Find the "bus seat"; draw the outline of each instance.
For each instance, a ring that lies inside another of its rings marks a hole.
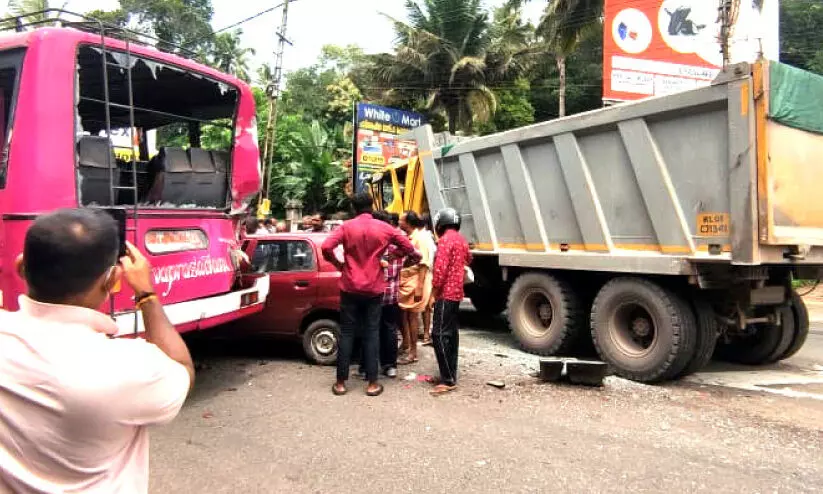
[[[210,207],[221,206],[224,201],[222,194],[223,189],[219,181],[220,179],[217,174],[216,167],[210,152],[201,148],[189,148],[188,154],[194,172],[192,194],[197,205]]]
[[[210,152],[216,171],[216,177],[215,182],[219,184],[220,188],[216,195],[219,197],[219,207],[224,207],[226,202],[229,183],[228,180],[228,171],[230,168],[230,163],[231,155],[229,151],[212,151]]]
[[[193,204],[193,199],[190,192],[193,176],[191,163],[185,150],[177,147],[164,147],[159,150],[156,163],[159,173],[161,191],[158,195],[160,203],[172,203],[176,205]]]
[[[111,199],[110,185],[120,186],[120,174],[118,170],[114,150],[108,137],[92,136],[83,136],[77,144],[78,162],[78,177],[81,205],[87,205],[94,204],[102,206],[113,206]],[[115,192],[115,201],[118,196]]]

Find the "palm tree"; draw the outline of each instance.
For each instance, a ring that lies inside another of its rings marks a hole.
[[[394,24],[398,39],[394,54],[382,54],[375,59],[380,79],[391,88],[386,97],[407,100],[417,99],[424,100],[426,109],[432,111],[442,110],[446,113],[449,131],[470,130],[475,122],[487,120],[496,111],[497,101],[489,83],[512,77],[518,66],[514,54],[495,56],[488,15],[482,7],[480,0],[406,0],[409,22],[403,22],[389,17]]]
[[[565,116],[566,112],[565,104],[566,90],[566,58],[573,53],[581,41],[593,32],[602,28],[602,19],[604,0],[550,0],[537,29],[538,33],[550,51],[554,53],[555,59],[559,74],[559,117]]]
[[[245,81],[249,81],[248,64],[247,56],[256,54],[255,49],[241,46],[241,37],[243,33],[241,29],[234,30],[236,31],[217,34],[214,39],[212,52],[213,58],[213,63],[219,70],[233,75]]]

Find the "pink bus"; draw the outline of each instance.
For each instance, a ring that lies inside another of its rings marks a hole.
[[[168,315],[181,332],[207,328],[261,310],[268,291],[268,278],[245,280],[239,275],[239,221],[261,184],[254,99],[249,87],[238,79],[192,61],[139,44],[118,32],[111,39],[89,29],[89,24],[75,24],[71,27],[45,27],[29,31],[0,33],[0,255],[0,307],[15,311],[25,287],[13,268],[15,259],[21,252],[26,229],[38,215],[61,208],[82,207],[105,209],[120,220],[125,238],[136,244],[152,263],[156,289],[165,304]],[[124,335],[142,331],[142,321],[134,309],[133,294],[123,286],[103,310],[112,313]]]

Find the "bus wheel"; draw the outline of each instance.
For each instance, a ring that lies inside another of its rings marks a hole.
[[[339,325],[336,321],[328,319],[321,319],[310,324],[303,335],[303,346],[306,357],[311,361],[320,365],[332,365],[336,364],[339,345],[340,330]]]
[[[791,343],[786,351],[780,356],[780,360],[789,358],[797,353],[803,346],[808,336],[809,330],[809,315],[808,310],[802,298],[793,289],[790,300],[790,305],[794,319],[794,332]]]
[[[791,307],[778,307],[776,310],[780,317],[781,324],[765,323],[756,323],[751,325],[747,334],[735,336],[729,341],[718,346],[717,356],[726,361],[747,365],[763,365],[773,363],[780,359],[789,349],[795,334],[795,319]]]
[[[591,326],[593,340],[600,357],[613,367],[617,375],[631,380],[643,382],[657,382],[672,378],[684,370],[694,354],[697,329],[694,315],[688,304],[676,295],[648,280],[632,278],[617,278],[607,283],[599,292],[592,307]]]
[[[516,279],[509,293],[507,308],[510,326],[522,349],[528,352],[540,355],[553,355],[565,352],[574,342],[575,337],[580,333],[579,329],[584,318],[576,296],[567,283],[550,275],[542,273],[527,273]]]
[[[719,325],[713,307],[704,299],[698,296],[693,303],[696,316],[697,329],[694,355],[684,369],[677,377],[683,377],[698,372],[708,364],[711,360],[716,347],[717,340],[719,333]]]

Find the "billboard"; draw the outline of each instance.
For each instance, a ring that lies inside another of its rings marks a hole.
[[[707,85],[718,75],[723,63],[720,38],[721,24],[719,14],[720,0],[605,0],[603,99],[607,101],[625,101],[674,93]],[[768,59],[777,60],[779,55],[779,15],[778,0],[735,0],[736,16],[730,38],[730,63],[754,62],[761,52]]]
[[[425,123],[423,116],[418,113],[400,110],[364,103],[358,103],[356,109],[354,155],[352,178],[355,192],[360,192],[367,189],[366,182],[373,174],[381,170],[387,165],[400,160],[407,159],[416,152],[416,142],[399,140],[398,136]]]

